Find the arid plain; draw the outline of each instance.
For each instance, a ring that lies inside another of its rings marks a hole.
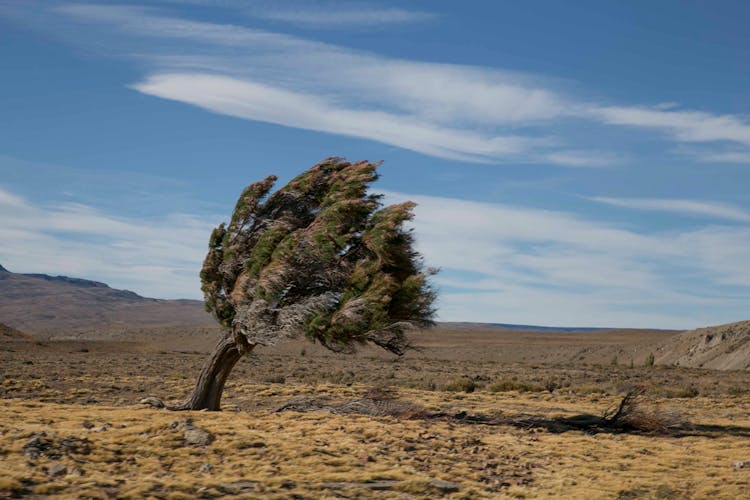
[[[146,327],[71,331],[63,337],[26,339],[7,334],[1,344],[0,491],[4,496],[53,495],[98,498],[182,498],[233,495],[249,498],[504,498],[574,497],[579,498],[741,498],[750,488],[750,373],[746,370],[709,370],[649,363],[659,343],[675,337],[675,332],[634,330],[587,332],[517,331],[480,325],[445,324],[436,329],[412,334],[416,349],[401,358],[365,348],[353,356],[336,355],[301,339],[258,350],[238,364],[226,388],[222,412],[174,412],[138,403],[149,396],[174,404],[187,394],[219,330],[212,328]],[[633,386],[646,390],[636,403],[637,410],[656,419],[657,425],[626,428],[576,425],[582,414],[601,416],[616,406]]]

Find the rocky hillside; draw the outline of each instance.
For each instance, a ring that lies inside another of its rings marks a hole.
[[[742,321],[735,323],[698,329],[681,333],[667,340],[658,346],[656,354],[656,362],[660,364],[675,364],[679,366],[730,370],[737,369],[741,370],[750,369],[750,321]]]
[[[135,327],[188,325],[193,327],[214,326],[216,322],[204,311],[202,302],[193,300],[165,300],[146,298],[131,291],[114,289],[103,283],[70,277],[39,274],[24,274],[12,273],[0,265],[0,321],[12,328],[28,332],[57,335],[70,330],[122,326]]]
[[[25,340],[31,337],[25,333],[8,326],[0,322],[0,340]]]

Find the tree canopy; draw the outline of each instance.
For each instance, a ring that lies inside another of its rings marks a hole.
[[[245,188],[240,196],[229,224],[220,224],[212,233],[201,276],[206,307],[222,325],[231,331],[238,346],[269,345],[284,337],[303,335],[334,351],[351,352],[357,344],[371,342],[397,354],[402,354],[408,345],[404,332],[411,327],[426,327],[433,323],[435,293],[427,279],[434,271],[424,268],[421,257],[415,249],[413,233],[403,225],[413,217],[414,203],[409,202],[382,207],[380,195],[368,194],[368,186],[378,178],[376,170],[380,163],[363,161],[351,163],[339,158],[328,158],[295,178],[285,186],[271,193],[277,178],[270,176]]]

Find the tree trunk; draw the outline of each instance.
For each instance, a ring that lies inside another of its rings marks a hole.
[[[219,342],[202,368],[192,395],[182,404],[170,409],[177,410],[200,410],[219,411],[221,398],[226,380],[235,365],[244,354],[251,351],[254,346],[247,344],[240,347],[231,334],[227,334]]]

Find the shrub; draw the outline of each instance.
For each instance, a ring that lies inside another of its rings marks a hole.
[[[741,387],[735,386],[730,386],[727,390],[728,394],[732,396],[742,396],[750,394],[750,388]]]
[[[653,367],[655,362],[655,358],[653,353],[650,353],[645,362],[645,366],[648,367]]]
[[[558,389],[562,387],[562,383],[561,383],[557,380],[553,378],[549,378],[545,381],[544,385],[544,389],[549,392],[553,392]]]
[[[699,390],[693,386],[685,387],[670,389],[665,389],[663,393],[665,397],[670,398],[691,398],[695,397],[699,395]]]
[[[501,380],[488,387],[491,392],[507,392],[511,391],[526,392],[541,392],[545,390],[541,385],[528,382],[524,382],[513,380]]]
[[[470,378],[466,377],[462,377],[464,378],[455,379],[449,382],[443,386],[443,391],[456,392],[462,392],[471,393],[475,391],[477,387],[476,382]]]

